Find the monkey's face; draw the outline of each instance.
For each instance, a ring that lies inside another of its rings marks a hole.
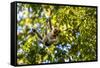
[[[53,30],[53,34],[56,35],[57,35],[61,32],[60,31],[58,28],[54,28]]]

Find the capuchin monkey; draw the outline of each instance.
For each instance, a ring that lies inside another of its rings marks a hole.
[[[46,45],[47,46],[49,46],[55,42],[57,42],[58,38],[57,40],[58,36],[59,32],[60,34],[60,30],[59,29],[55,27],[56,28],[53,28],[51,32],[47,33],[48,34],[43,37],[35,30],[37,29],[32,29],[33,32],[37,34],[37,35],[40,39],[40,42]]]

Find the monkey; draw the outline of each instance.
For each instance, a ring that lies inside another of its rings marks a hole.
[[[39,41],[47,46],[49,46],[53,43],[57,41],[59,39],[57,37],[60,32],[60,30],[56,27],[54,28],[53,29],[53,30],[48,33],[46,33],[48,34],[43,37],[35,30],[37,29],[32,29],[33,32],[37,34],[37,36],[41,39]]]
[[[54,29],[46,35],[43,39],[42,41],[45,42],[46,45],[48,46],[53,43],[57,41],[58,39],[58,35],[60,32],[60,30],[56,28],[52,28]]]

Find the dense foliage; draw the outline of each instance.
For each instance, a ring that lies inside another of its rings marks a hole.
[[[67,62],[80,61],[87,61],[96,60],[96,28],[97,30],[96,23],[96,17],[97,13],[96,12],[96,8],[94,7],[87,7],[69,6],[50,5],[32,4],[24,4],[18,3],[17,6],[17,64],[34,64],[51,63]],[[47,21],[48,15],[47,17],[49,11],[52,11],[52,15],[50,15],[51,17],[52,26],[54,26],[58,27],[61,31],[57,38],[59,38],[56,43],[52,44],[49,46],[47,46],[43,44],[38,41],[39,39],[37,35],[35,34],[29,34],[32,30],[32,28],[35,28],[43,37],[45,34],[45,30],[49,30],[50,29],[46,29],[47,24],[46,19]],[[48,12],[44,12],[44,9],[48,10]]]

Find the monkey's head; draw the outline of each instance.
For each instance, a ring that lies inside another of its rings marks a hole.
[[[60,31],[57,27],[53,29],[53,33],[56,37],[60,32]]]

